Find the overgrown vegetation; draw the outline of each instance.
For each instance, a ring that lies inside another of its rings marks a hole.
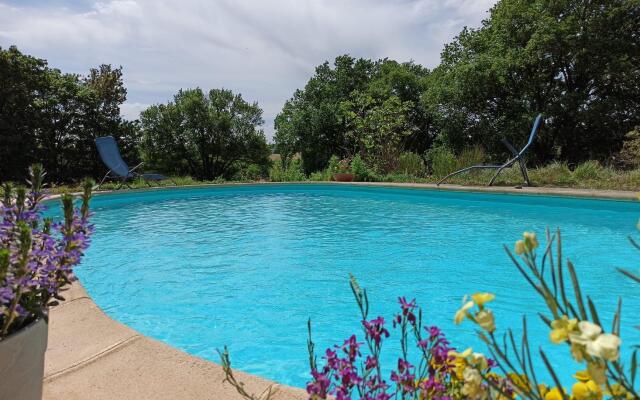
[[[413,63],[400,63],[390,60],[355,59],[347,55],[337,57],[332,65],[326,62],[319,66],[304,88],[295,92],[276,119],[276,149],[286,158],[298,151],[302,156],[304,170],[308,173],[325,169],[331,154],[345,159],[359,153],[368,165],[382,175],[403,173],[398,167],[400,154],[412,151],[432,165],[435,176],[442,176],[453,169],[453,158],[442,149],[448,149],[462,159],[462,152],[481,144],[488,162],[503,161],[509,154],[500,141],[505,138],[518,146],[524,142],[535,115],[541,112],[547,120],[529,154],[529,161],[536,166],[556,161],[575,165],[593,159],[604,165],[635,166],[639,157],[636,135],[624,136],[640,123],[640,64],[633,61],[640,58],[640,0],[611,0],[596,2],[569,0],[560,2],[501,0],[491,10],[490,15],[478,29],[464,29],[442,52],[440,65],[431,71]]]

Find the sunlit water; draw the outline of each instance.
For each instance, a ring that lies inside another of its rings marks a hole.
[[[500,333],[508,326],[520,329],[522,313],[528,314],[532,351],[543,346],[566,386],[572,383],[571,373],[577,369],[570,360],[567,347],[550,345],[547,329],[535,315],[545,307],[508,259],[501,245],[511,246],[524,230],[534,230],[542,237],[546,227],[562,229],[565,255],[575,263],[585,291],[595,300],[609,326],[618,296],[623,296],[623,334],[625,354],[631,344],[640,342],[638,331],[634,330],[640,310],[639,286],[615,271],[616,267],[636,268],[640,255],[629,246],[627,236],[636,234],[635,225],[640,213],[639,203],[530,196],[461,193],[408,189],[372,188],[331,185],[267,185],[255,186],[177,189],[97,196],[93,201],[95,232],[92,245],[77,273],[94,300],[111,317],[139,331],[195,355],[219,362],[215,349],[228,345],[235,368],[291,385],[304,386],[308,379],[307,319],[311,317],[317,352],[356,333],[362,339],[358,311],[347,281],[351,272],[369,292],[372,317],[383,315],[389,322],[398,309],[397,296],[415,297],[424,310],[425,323],[441,326],[455,346],[486,352],[471,323],[455,326],[452,319],[464,295],[483,290],[498,295],[493,304]],[[383,363],[394,368],[399,354],[398,332],[393,332],[382,353]],[[539,373],[545,377],[543,364],[536,356]]]

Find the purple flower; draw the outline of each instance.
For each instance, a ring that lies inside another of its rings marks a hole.
[[[416,318],[413,310],[417,307],[415,298],[408,302],[407,302],[405,297],[399,297],[399,302],[401,306],[402,311],[402,315],[414,326],[416,322]]]
[[[384,326],[385,321],[383,317],[378,317],[370,321],[362,321],[365,330],[366,336],[374,341],[377,346],[379,346],[383,336],[385,337],[389,337],[389,332]]]
[[[399,386],[403,392],[414,392],[416,389],[414,384],[415,380],[415,375],[410,371],[413,369],[413,365],[406,360],[399,358],[397,366],[397,372],[392,370],[391,375],[391,381],[395,382]]]
[[[39,203],[45,195],[36,189],[25,195],[14,196],[13,204],[0,204],[0,338],[20,328],[45,312],[51,300],[59,296],[60,289],[74,280],[73,268],[79,264],[89,244],[93,228],[88,221],[89,214],[81,215],[73,210],[72,198],[68,195],[62,197],[66,221],[52,225],[43,219],[42,212],[45,208]],[[87,188],[83,199],[87,208],[91,190]],[[32,176],[31,182],[41,181]]]

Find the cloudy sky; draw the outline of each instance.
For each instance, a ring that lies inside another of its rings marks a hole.
[[[442,45],[450,40],[465,26],[478,26],[495,0],[163,0],[40,0],[0,0],[0,46],[17,45],[21,51],[48,60],[49,64],[65,72],[86,73],[90,67],[105,63],[123,66],[128,100],[121,110],[127,118],[134,119],[147,105],[168,101],[178,89],[200,86],[204,89],[223,87],[241,93],[245,99],[258,102],[264,110],[265,123],[264,130],[269,138],[273,133],[273,119],[296,88],[302,88],[318,64],[344,53],[375,59],[387,57],[401,61],[413,60],[428,67],[437,65]]]

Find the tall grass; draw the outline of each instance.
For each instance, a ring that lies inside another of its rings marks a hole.
[[[426,152],[426,157],[430,167],[431,173],[434,177],[439,178],[443,177],[456,170],[458,163],[456,158],[452,151],[447,146],[435,146]]]
[[[566,187],[590,189],[635,190],[640,191],[640,168],[627,171],[616,170],[607,166],[603,166],[596,161],[587,161],[571,170],[566,163],[554,162],[542,167],[529,168],[529,176],[534,186]],[[364,164],[360,165],[358,161],[352,162],[351,169],[356,176],[356,181],[377,182],[436,183],[441,177],[458,168],[480,163],[482,152],[474,150],[456,157],[452,153],[441,151],[432,159],[432,173],[419,175],[400,171],[385,175],[378,175]],[[201,181],[188,176],[169,177],[166,181],[152,182],[152,186],[182,186],[225,183],[226,182],[253,182],[259,179],[258,174],[252,176],[237,176],[231,181],[221,179]],[[275,182],[285,182],[302,181],[307,179],[300,167],[300,161],[292,161],[288,168],[283,169],[281,164],[277,160],[269,172],[269,180]],[[446,183],[486,186],[496,170],[478,170],[473,173],[466,173],[450,178]],[[518,186],[524,183],[518,165],[501,171],[494,184],[498,186]],[[331,181],[333,177],[332,171],[328,168],[311,174],[308,179],[312,181]],[[50,193],[75,192],[81,191],[80,184],[59,186],[51,185]],[[123,189],[144,189],[149,187],[143,180],[137,179],[129,182]],[[116,181],[103,183],[100,190],[116,190],[120,184]]]
[[[288,182],[303,181],[307,179],[302,169],[301,163],[300,159],[294,159],[290,161],[288,166],[284,166],[281,160],[276,160],[273,164],[269,171],[269,179],[273,182]]]
[[[423,159],[418,154],[410,152],[404,152],[399,156],[396,169],[394,172],[406,175],[410,175],[418,177],[424,176],[426,172],[426,168]]]

